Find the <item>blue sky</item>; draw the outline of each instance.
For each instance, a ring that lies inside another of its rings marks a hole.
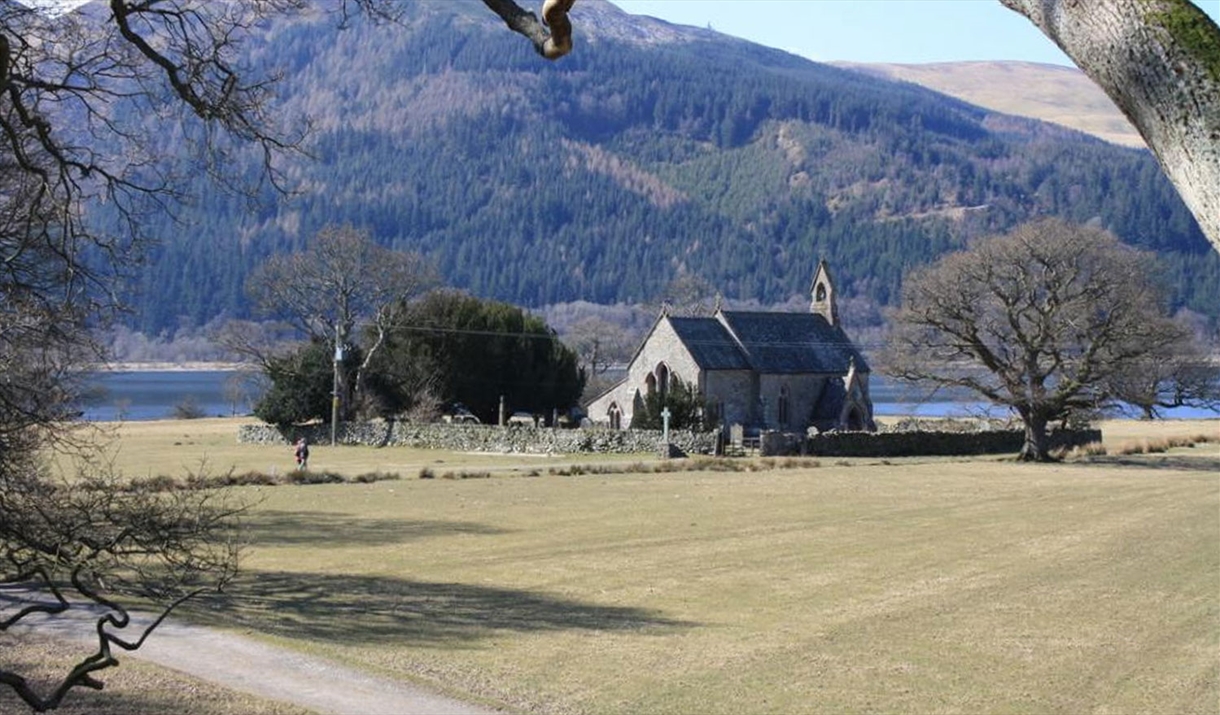
[[[998,0],[610,0],[630,13],[649,15],[676,23],[705,27],[821,61],[846,61],[916,63],[973,60],[1015,60],[1070,65],[1070,60],[1024,18],[1002,6]],[[1192,0],[1201,8],[1220,24],[1220,0]],[[32,5],[80,5],[85,0],[26,0]],[[543,0],[517,0],[527,7],[539,7]],[[574,16],[579,18],[579,1],[575,5]]]
[[[844,61],[917,63],[974,60],[1016,60],[1067,65],[1072,62],[1026,19],[1001,5],[997,0],[610,0],[627,12],[654,16],[675,23],[706,27],[820,61]],[[1195,3],[1220,23],[1220,0],[1204,0]],[[574,8],[574,17],[579,17],[579,0]]]

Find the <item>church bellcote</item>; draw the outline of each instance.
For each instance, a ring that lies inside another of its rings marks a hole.
[[[811,289],[811,302],[810,313],[822,315],[830,325],[835,326],[838,322],[838,317],[834,286],[826,262],[822,259],[816,269]]]

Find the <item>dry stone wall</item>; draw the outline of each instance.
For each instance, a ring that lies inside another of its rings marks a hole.
[[[994,430],[976,432],[932,431],[877,433],[851,432],[830,432],[809,438],[806,447],[808,454],[822,456],[897,457],[906,456],[948,456],[1014,453],[1020,451],[1024,443],[1024,432],[1020,430]],[[1075,447],[1102,441],[1101,430],[1085,429],[1081,430],[1054,430],[1049,435],[1049,443],[1052,449]]]
[[[337,441],[342,444],[377,446],[397,446],[479,452],[539,454],[593,453],[646,453],[715,455],[720,434],[670,430],[670,450],[662,444],[660,430],[617,430],[597,428],[565,429],[387,422],[345,423],[337,430]],[[1018,453],[1025,435],[1019,430],[1006,429],[969,432],[927,430],[889,433],[831,432],[810,437],[766,431],[758,439],[762,457],[801,454],[832,457],[884,457]],[[251,444],[288,444],[303,436],[314,444],[329,444],[330,427],[319,425],[281,429],[269,424],[240,425],[237,442]],[[1057,430],[1050,433],[1051,448],[1068,448],[1101,441],[1101,431],[1095,430]]]
[[[561,429],[475,425],[425,424],[398,422],[373,422],[369,423],[345,423],[337,430],[336,441],[343,444],[378,446],[403,446],[464,451],[535,454],[592,452],[601,453],[636,453],[657,452],[661,446],[661,432],[651,430]],[[239,426],[238,442],[252,444],[288,444],[304,436],[310,443],[330,444],[330,427],[325,425],[284,428],[262,424],[248,424]],[[686,454],[715,454],[717,434],[670,430],[670,442]]]

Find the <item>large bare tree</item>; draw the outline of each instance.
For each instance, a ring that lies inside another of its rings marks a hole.
[[[86,464],[74,480],[54,479],[46,464],[47,448],[54,445],[62,452],[79,446],[68,427],[78,408],[75,398],[82,370],[101,356],[89,332],[111,307],[105,267],[82,259],[80,252],[89,243],[103,255],[114,245],[77,231],[71,198],[44,169],[57,165],[47,146],[19,144],[22,153],[0,151],[0,458],[0,632],[7,636],[54,619],[73,624],[80,635],[93,634],[95,645],[52,685],[42,688],[0,656],[0,683],[12,688],[34,711],[55,708],[74,687],[101,688],[98,672],[117,664],[116,651],[136,648],[177,605],[203,588],[222,586],[232,575],[238,561],[231,519],[240,510],[207,493],[159,494],[125,485],[100,464]],[[0,99],[0,125],[11,131],[22,110]],[[133,626],[129,608],[133,604],[156,612],[153,622]]]
[[[390,250],[376,244],[368,232],[349,226],[331,226],[321,230],[302,252],[273,256],[252,274],[246,287],[257,308],[266,316],[286,321],[310,340],[325,344],[360,347],[362,361],[356,371],[354,385],[341,385],[357,397],[362,394],[367,370],[407,304],[441,284],[439,275],[432,264],[418,253]],[[356,401],[348,398],[343,404],[351,406]]]
[[[950,254],[928,268],[915,271],[905,279],[901,306],[894,316],[886,355],[887,372],[902,379],[970,389],[986,400],[1012,408],[1024,423],[1026,439],[1021,455],[1025,460],[1048,461],[1048,425],[1078,412],[1095,410],[1111,404],[1124,377],[1181,344],[1188,332],[1166,316],[1156,291],[1154,257],[1122,246],[1112,234],[1096,228],[1068,224],[1053,218],[1017,227],[1010,234],[985,239],[966,251]]]

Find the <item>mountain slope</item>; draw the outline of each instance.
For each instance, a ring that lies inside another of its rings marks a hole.
[[[1050,122],[1081,131],[1121,146],[1144,148],[1143,139],[1104,92],[1077,68],[1029,62],[959,62],[916,64],[855,63],[841,62],[834,65],[900,81],[910,82],[994,111]]]
[[[579,51],[554,64],[541,61],[478,3],[421,2],[412,3],[401,27],[354,26],[337,34],[324,18],[298,18],[268,27],[251,47],[252,60],[284,68],[283,112],[313,116],[313,161],[288,167],[301,194],[258,211],[201,183],[192,187],[202,199],[186,212],[187,232],[166,222],[163,246],[151,256],[136,303],[141,328],[151,332],[246,311],[240,286],[251,269],[272,252],[292,250],[328,222],[367,226],[384,245],[424,252],[435,260],[451,284],[481,295],[532,307],[577,299],[608,303],[648,300],[679,273],[699,276],[731,298],[776,302],[805,291],[818,257],[831,260],[845,292],[886,304],[895,301],[904,271],[985,233],[1046,213],[1105,224],[1130,243],[1159,251],[1169,263],[1174,303],[1213,313],[1220,302],[1220,263],[1147,152],[1118,148],[1058,127],[997,114],[921,88],[819,64],[703,30],[629,16],[602,0],[583,1]]]

